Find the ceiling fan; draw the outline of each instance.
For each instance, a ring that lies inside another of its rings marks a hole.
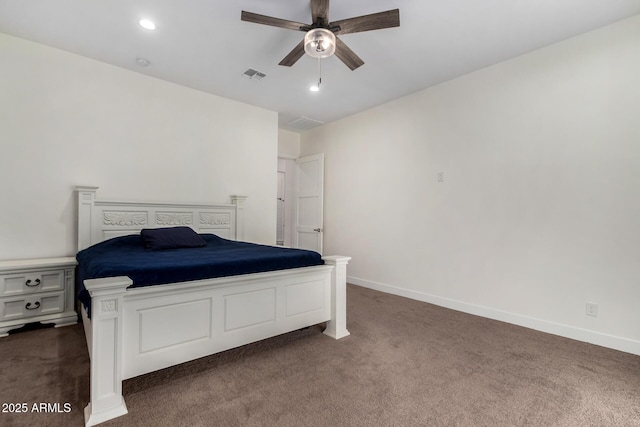
[[[305,37],[278,65],[292,66],[306,53],[316,58],[325,58],[334,54],[353,71],[365,63],[346,44],[335,36],[340,35],[394,27],[399,27],[399,9],[397,9],[330,22],[328,18],[329,10],[329,0],[311,0],[312,24],[306,24],[262,15],[250,12],[241,11],[241,21],[250,22],[305,32]]]

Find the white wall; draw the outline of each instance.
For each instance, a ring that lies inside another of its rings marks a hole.
[[[277,146],[278,142],[277,113],[218,97],[13,37],[0,34],[0,198],[0,259],[74,255],[76,250],[75,209],[72,189],[77,184],[99,186],[98,198],[205,203],[230,203],[230,194],[247,195],[245,236],[247,240],[275,244]]]
[[[299,157],[300,151],[300,145],[301,139],[300,134],[290,131],[283,129],[279,129],[278,134],[278,153],[279,157],[286,158],[295,159]]]
[[[325,252],[353,256],[348,269],[350,282],[638,354],[640,350],[640,104],[640,15],[621,22],[462,77],[303,134],[300,155],[325,152]],[[599,317],[585,316],[586,301],[599,304]],[[440,171],[445,181],[437,182]]]

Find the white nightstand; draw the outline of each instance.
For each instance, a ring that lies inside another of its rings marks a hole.
[[[0,261],[0,337],[7,336],[9,331],[33,322],[53,323],[58,327],[77,323],[77,314],[74,309],[74,283],[76,259],[71,257]]]

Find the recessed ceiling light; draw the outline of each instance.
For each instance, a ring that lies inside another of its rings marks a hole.
[[[146,29],[151,30],[155,30],[156,28],[156,27],[155,23],[150,20],[146,19],[141,19],[139,22],[140,26],[141,26]]]
[[[309,89],[312,92],[318,92],[320,89],[321,83],[322,81],[321,76],[316,84],[311,86]]]

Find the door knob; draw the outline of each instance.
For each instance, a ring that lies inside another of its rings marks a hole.
[[[316,228],[312,230],[316,232],[320,232],[323,230],[320,228]]]

